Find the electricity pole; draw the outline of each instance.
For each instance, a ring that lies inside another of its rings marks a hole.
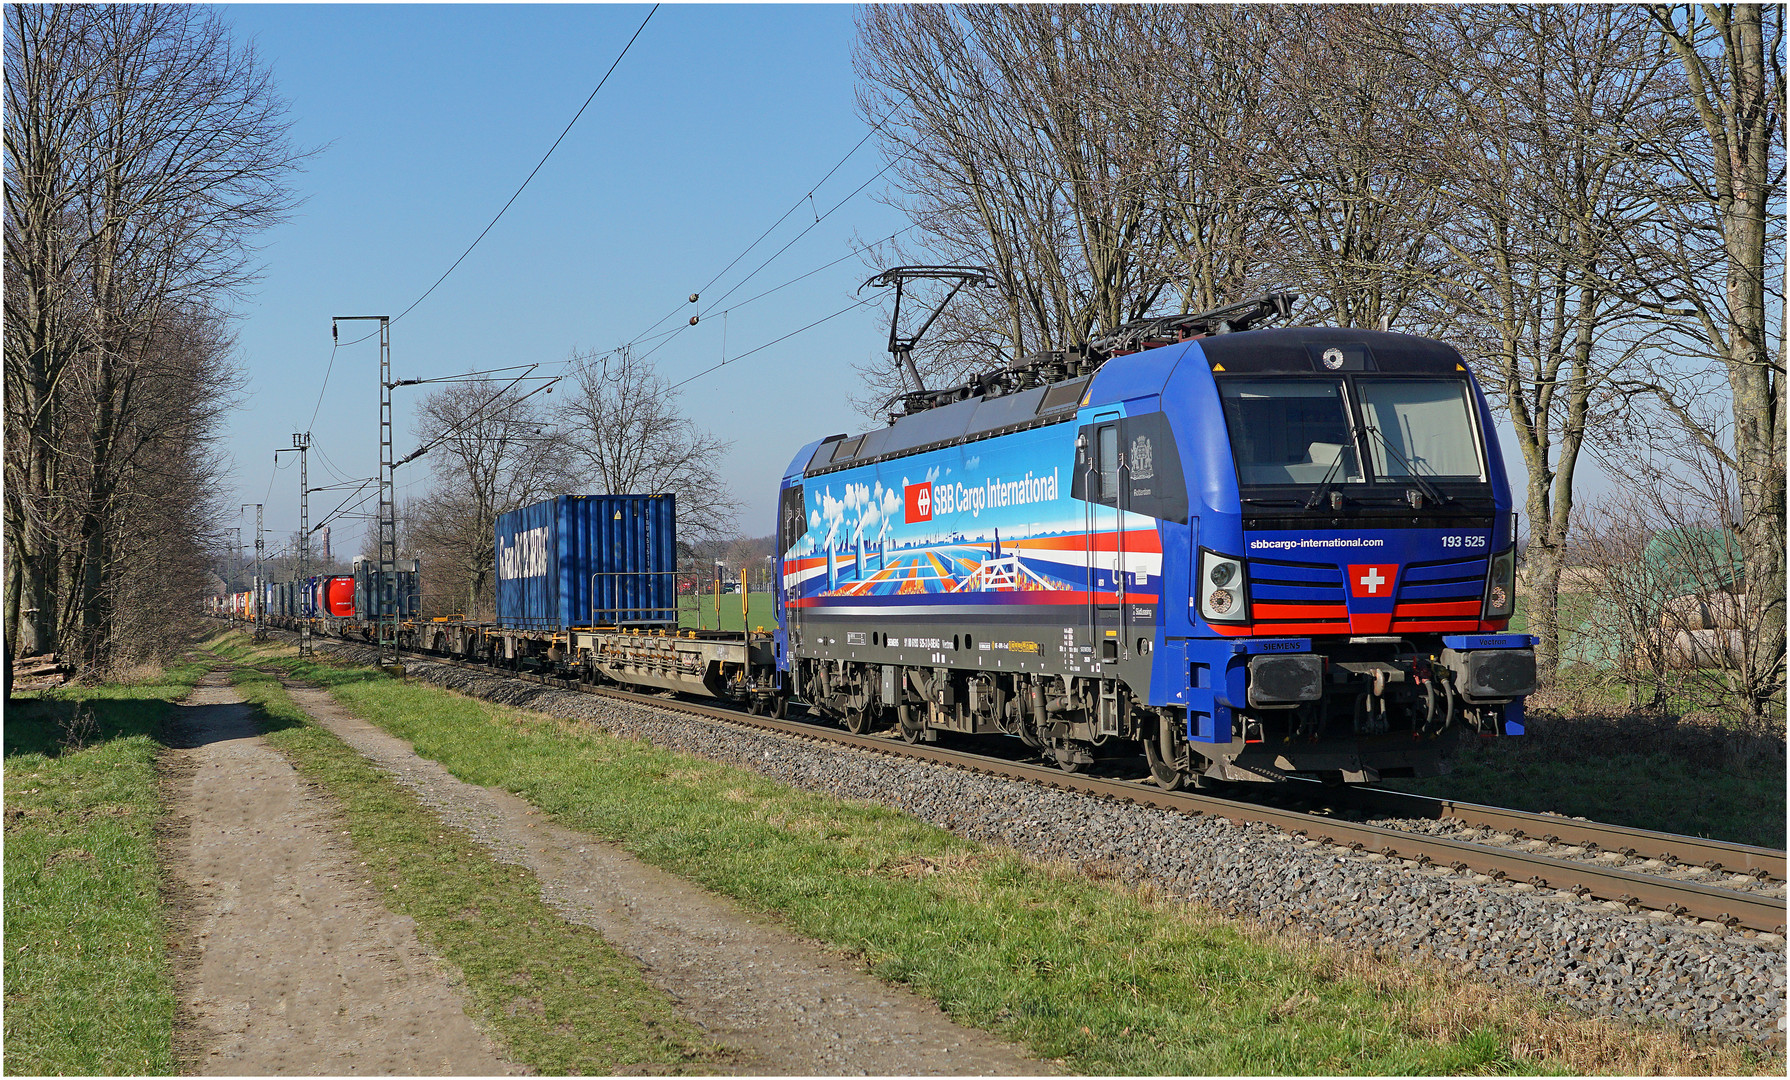
[[[254,619],[254,627],[253,636],[255,640],[266,640],[264,601],[264,559],[263,504],[243,504],[240,510],[245,511],[251,505],[256,509],[256,570],[251,598],[251,613]]]
[[[234,535],[230,547],[233,565],[229,571],[226,580],[227,596],[234,591],[230,589],[230,580],[242,567],[242,540],[240,527],[232,527],[223,531]],[[237,620],[233,601],[228,606],[228,620],[232,628]]]
[[[293,433],[291,447],[275,450],[275,456],[282,452],[298,452],[300,462],[300,515],[297,582],[300,587],[296,590],[299,597],[299,653],[301,657],[312,654],[314,649],[311,637],[311,620],[303,610],[304,586],[309,577],[309,555],[310,547],[308,517],[308,449],[311,443],[310,432]]]
[[[373,603],[379,666],[384,667],[397,664],[396,557],[396,530],[393,485],[393,453],[392,430],[389,316],[337,316],[332,319],[332,339],[337,335],[337,324],[342,321],[377,321],[379,325],[379,426],[380,432],[379,501],[376,519],[379,531],[377,577],[370,590]]]
[[[379,665],[397,665],[399,618],[397,597],[396,532],[394,488],[394,469],[425,454],[441,437],[417,449],[400,461],[394,460],[391,391],[397,387],[437,383],[486,382],[493,375],[520,370],[485,404],[490,404],[522,382],[538,382],[542,384],[521,397],[521,401],[542,389],[551,394],[551,387],[560,377],[534,376],[538,364],[524,364],[435,379],[416,378],[394,381],[391,376],[389,316],[336,316],[332,322],[332,339],[337,335],[336,323],[343,321],[377,321],[380,350],[379,390],[380,447],[378,528],[378,582],[373,589]]]

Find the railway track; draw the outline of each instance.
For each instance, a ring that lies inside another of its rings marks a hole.
[[[911,745],[889,735],[858,735],[808,721],[773,718],[680,699],[631,692],[412,651],[420,659],[829,744],[913,759],[967,771],[1158,808],[1272,825],[1289,833],[1356,852],[1455,870],[1569,896],[1783,935],[1787,923],[1784,897],[1610,865],[1596,858],[1600,853],[1731,874],[1753,882],[1781,884],[1785,878],[1785,851],[1374,789],[1347,790],[1344,800],[1369,811],[1411,819],[1445,821],[1492,832],[1502,842],[1480,842],[1351,820],[1309,810],[1197,792],[1166,792],[1145,781],[1064,772],[1054,766],[1018,762],[925,743]]]

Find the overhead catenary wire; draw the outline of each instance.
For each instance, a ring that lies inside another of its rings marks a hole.
[[[597,85],[540,160],[493,218],[435,282],[389,322],[397,322],[406,316],[432,294],[476,248],[501,219],[547,162],[619,65],[660,6],[655,4],[604,74]],[[702,289],[710,289],[771,235],[804,203],[815,206],[815,193],[888,123],[905,102],[899,102],[890,107],[853,147],[763,233],[718,271]],[[824,213],[816,212],[813,221],[710,304],[703,314],[712,313],[809,233],[894,167],[897,159],[890,162]],[[727,358],[724,349],[719,363],[675,384],[674,389],[735,361],[743,359],[838,317],[871,301],[855,301],[842,309],[735,357]],[[755,302],[848,259],[862,256],[868,244],[733,305],[737,307]],[[485,406],[481,405],[479,409],[399,462],[403,464],[421,455],[451,436],[456,430],[475,419]],[[334,360],[340,344],[332,344],[332,351],[312,419],[313,426],[326,395]],[[562,361],[560,374],[524,396],[522,401],[562,379],[576,357]],[[319,528],[342,515],[354,497],[351,493],[349,500],[317,524]],[[652,351],[656,351],[687,326],[678,326],[665,336]],[[916,222],[875,243],[885,243],[916,227]],[[494,402],[516,384],[512,381],[489,399]],[[355,345],[378,335],[374,332],[344,344]],[[634,340],[639,341],[663,322],[663,317]],[[341,475],[325,457],[326,466],[333,475]],[[405,382],[444,381],[418,379]],[[364,498],[353,504],[357,506],[366,502]],[[493,379],[479,379],[483,382],[497,381]],[[356,493],[366,486],[364,481]]]
[[[422,455],[451,436],[460,428],[480,418],[484,409],[502,397],[513,387],[531,376],[525,374],[517,377],[467,415],[421,447],[393,464],[394,469]],[[518,404],[543,391],[565,378],[564,374],[544,379],[541,385],[515,399],[514,404]]]
[[[818,215],[815,221],[804,229],[713,302],[701,313],[705,315],[712,312],[754,277],[827,218],[885,174],[894,166],[891,162],[824,213]]]
[[[528,370],[515,378],[434,439],[393,464],[393,470],[422,455],[449,437],[460,428],[479,418],[485,409],[519,383],[529,377],[529,372],[539,365],[529,365]],[[376,493],[369,494],[350,504],[357,494],[369,484],[376,482],[377,477],[366,479],[333,511],[322,519],[312,528],[312,532],[344,516],[355,507],[362,505]],[[516,400],[523,401],[554,384],[561,377],[556,377],[548,380]]]
[[[340,344],[332,340],[332,347],[325,375],[314,411],[307,430],[314,428],[318,416],[325,396],[329,379],[333,371],[333,363]]]
[[[656,2],[582,105],[532,170],[493,218],[460,255],[426,291],[389,321],[388,325],[398,322],[436,290],[471,253],[504,215],[533,179],[574,126],[627,54],[660,6]],[[347,344],[351,345],[366,341],[380,332],[376,330]]]
[[[686,384],[779,343],[832,320],[853,310],[875,302],[874,296],[860,299],[833,313],[771,341],[702,370],[667,388],[668,392],[678,389]]]
[[[771,234],[805,203],[811,203],[815,193],[886,124],[890,117],[905,103],[905,99],[887,110],[876,124],[801,197],[772,224],[697,291],[697,296],[709,289]],[[627,344],[630,346],[639,343],[668,319],[675,318],[684,307],[682,303],[655,321]],[[819,223],[818,215],[815,224]]]
[[[890,163],[819,217],[753,270],[720,297],[710,303],[709,307],[699,313],[698,318],[710,314],[731,295],[798,242],[827,218],[886,173],[895,163]],[[649,357],[674,339],[694,323],[684,323],[673,328],[672,332],[642,356]]]
[[[796,276],[751,297],[731,304],[727,310],[738,310],[849,259],[863,256],[871,248],[888,242],[919,227],[919,223],[914,223],[862,247],[854,248],[846,254]],[[657,334],[637,339],[632,344],[640,344],[665,338],[680,332],[684,327],[673,327]]]
[[[346,483],[355,483],[358,478],[349,478],[345,476],[346,470],[336,466],[319,444],[314,443],[312,449],[316,451],[322,464],[333,479]]]

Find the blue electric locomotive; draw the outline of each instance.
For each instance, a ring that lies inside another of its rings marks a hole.
[[[1289,307],[1283,294],[1201,315],[1146,320],[1084,350],[1040,356],[949,391],[909,395],[906,413],[879,430],[813,442],[797,453],[780,486],[777,656],[787,693],[861,731],[891,721],[908,740],[935,739],[939,731],[1012,734],[1075,771],[1109,748],[1142,753],[1162,786],[1309,776],[1352,782],[1435,772],[1438,736],[1465,729],[1489,737],[1521,734],[1522,698],[1534,689],[1533,639],[1505,632],[1514,604],[1514,513],[1490,412],[1471,372],[1453,346],[1407,335],[1336,328],[1247,329],[1251,322]]]

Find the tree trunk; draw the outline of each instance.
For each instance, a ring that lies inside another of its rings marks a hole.
[[[1529,632],[1539,638],[1535,651],[1538,677],[1543,684],[1551,682],[1557,671],[1562,655],[1558,608],[1559,586],[1563,561],[1563,548],[1556,537],[1542,535],[1549,518],[1531,509],[1532,536],[1525,553],[1529,582],[1525,606]],[[1531,507],[1535,500],[1535,493],[1531,491]]]
[[[1762,715],[1770,710],[1783,685],[1786,641],[1785,553],[1786,537],[1785,406],[1781,386],[1768,368],[1731,362],[1730,381],[1734,396],[1735,445],[1741,521],[1737,532],[1744,562],[1749,626],[1756,628],[1757,643],[1748,650],[1754,715]]]

